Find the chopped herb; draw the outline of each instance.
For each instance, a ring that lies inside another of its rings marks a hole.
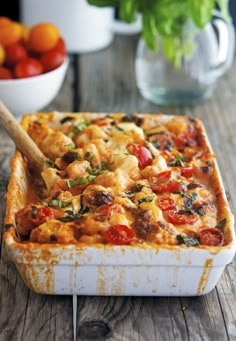
[[[32,218],[35,219],[37,218],[38,210],[39,209],[35,206],[33,205],[31,206],[32,210]]]
[[[51,161],[53,160],[47,159],[47,162],[51,168],[53,168],[59,170],[58,166],[54,163],[56,162]]]
[[[74,150],[76,147],[75,143],[72,143],[64,145],[65,147],[69,146],[67,147],[71,147],[71,150]]]
[[[60,200],[55,199],[48,202],[48,204],[49,207],[57,207],[64,208],[70,205],[70,203]]]
[[[174,159],[171,159],[169,163],[168,162],[168,166],[172,167],[174,166],[178,166],[183,167],[184,165],[183,161],[184,161],[183,157],[180,155],[176,155]]]
[[[72,180],[67,180],[66,183],[67,187],[70,188],[71,188],[77,185],[81,185],[86,184],[95,179],[96,177],[96,175],[89,175],[86,177],[77,178]]]
[[[91,175],[97,176],[100,175],[101,172],[108,169],[108,168],[105,162],[103,161],[101,161],[101,162],[97,167],[93,169],[89,168],[86,169],[87,172]]]
[[[180,235],[177,235],[178,244],[180,244],[178,245],[184,244],[188,246],[197,246],[199,245],[199,241],[198,239],[187,236],[185,236],[178,234]]]
[[[189,194],[183,191],[181,191],[180,194],[181,196],[188,199],[192,201],[192,202],[196,200],[197,196],[197,193],[194,192],[190,193]]]
[[[86,127],[90,125],[90,121],[84,120],[86,121],[81,122],[79,125],[75,126],[73,126],[73,130],[67,135],[72,138],[80,132],[84,130]]]
[[[171,151],[174,146],[174,144],[170,141],[163,139],[161,143],[159,140],[150,141],[152,142],[150,143],[152,143],[154,147],[158,149],[163,148],[164,150]]]
[[[145,202],[148,203],[146,202],[151,202],[152,201],[154,197],[152,196],[148,196],[143,198],[138,199],[138,204],[140,204]]]
[[[89,151],[87,153],[86,151],[85,158],[90,164],[92,168],[93,166],[92,161],[94,157],[94,153]]]
[[[137,193],[141,191],[144,186],[140,184],[137,184],[130,190],[125,191],[125,194],[127,194],[127,196],[132,197],[136,194],[134,193]]]
[[[71,211],[67,211],[65,212],[69,215],[67,215],[63,217],[58,218],[57,220],[61,221],[62,222],[80,222],[82,217],[82,214],[81,213],[77,213],[75,214]]]
[[[192,190],[190,189],[195,189],[201,187],[201,185],[197,183],[191,183],[187,185],[187,189]]]
[[[224,230],[223,229],[225,226],[227,219],[225,218],[223,219],[218,223],[216,223],[218,224],[214,227],[220,229],[220,230]]]
[[[67,116],[65,117],[59,121],[61,122],[59,123],[63,124],[74,119],[74,117]]]

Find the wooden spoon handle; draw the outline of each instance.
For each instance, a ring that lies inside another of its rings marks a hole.
[[[10,137],[14,142],[18,150],[27,158],[31,165],[35,166],[37,171],[41,173],[44,169],[48,167],[47,159],[37,146],[25,131],[16,120],[12,113],[8,109],[2,101],[0,101],[0,123]]]

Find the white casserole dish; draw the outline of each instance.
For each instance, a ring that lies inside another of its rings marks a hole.
[[[8,190],[11,194],[11,202],[8,206],[5,223],[4,241],[7,253],[15,264],[26,285],[37,293],[46,294],[106,295],[163,296],[191,296],[207,294],[215,287],[227,264],[231,262],[235,254],[236,246],[234,227],[234,219],[230,211],[223,189],[222,181],[219,175],[216,180],[218,188],[222,190],[219,203],[224,206],[224,214],[227,218],[227,246],[213,246],[189,247],[185,245],[171,246],[158,245],[154,248],[150,246],[121,246],[96,244],[90,245],[63,245],[55,244],[21,243],[17,238],[14,217],[15,212],[24,206],[28,186],[30,185],[30,180],[27,176],[26,165],[18,150],[12,161],[12,174]]]

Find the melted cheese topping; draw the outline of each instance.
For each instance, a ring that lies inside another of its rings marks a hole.
[[[45,195],[36,202],[28,202],[26,206],[16,213],[17,229],[26,241],[45,243],[101,243],[124,244],[150,243],[175,245],[184,243],[193,246],[206,243],[201,236],[201,231],[206,228],[215,229],[219,219],[216,195],[211,180],[215,165],[214,157],[206,143],[202,144],[202,133],[195,121],[183,116],[163,120],[163,115],[134,115],[132,120],[123,114],[99,115],[95,116],[81,115],[65,115],[55,122],[47,119],[47,115],[41,115],[29,124],[28,133],[47,157],[50,158],[52,167],[45,170],[42,174],[46,189]]]

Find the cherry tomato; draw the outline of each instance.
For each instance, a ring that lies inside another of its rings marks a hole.
[[[184,185],[179,182],[175,180],[170,180],[167,184],[167,192],[173,193],[177,193],[182,191],[183,189],[184,191]]]
[[[53,219],[54,217],[54,213],[52,209],[48,207],[42,206],[43,207],[38,207],[31,205],[33,206],[28,206],[20,210],[16,213],[16,220],[18,224],[22,226],[26,229],[30,229],[30,228],[39,226],[45,222],[49,219]]]
[[[165,211],[169,210],[173,210],[175,206],[175,201],[168,195],[161,195],[163,196],[158,196],[157,201],[156,199],[157,206],[161,208],[161,210]]]
[[[57,68],[61,65],[62,65],[65,59],[66,53],[66,49],[64,41],[62,38],[60,38],[56,46],[52,49],[42,54],[39,60],[43,66],[44,70],[44,72],[48,72]]]
[[[122,209],[120,205],[119,204],[115,204],[111,203],[112,204],[105,204],[98,207],[96,209],[94,213],[95,215],[95,217],[100,216],[104,217],[109,218],[116,214],[117,213],[121,213],[122,211]]]
[[[1,66],[0,67],[0,80],[5,80],[14,78],[13,77],[13,75],[11,70],[5,67]]]
[[[193,171],[192,167],[185,167],[181,168],[181,175],[186,178],[188,178],[192,177]]]
[[[157,193],[167,193],[165,192],[175,193],[179,192],[184,189],[184,185],[177,181],[173,179],[172,181],[171,176],[171,170],[167,170],[158,174],[154,177],[151,180],[151,186],[153,190]]]
[[[189,146],[195,146],[197,145],[197,141],[194,138],[193,134],[189,133],[180,133],[182,134],[178,134],[178,135],[175,139],[175,144],[178,149],[183,148]]]
[[[32,216],[30,219],[32,223],[36,226],[38,226],[42,224],[48,220],[49,219],[53,219],[54,217],[54,213],[52,209],[50,207],[42,206],[43,207],[38,207],[34,215],[33,211],[33,207],[32,210]]]
[[[14,74],[16,78],[26,78],[39,75],[43,73],[43,67],[41,63],[37,60],[33,58],[27,58],[17,63],[14,69]]]
[[[131,243],[135,236],[135,232],[131,229],[125,225],[121,225],[119,224],[117,225],[111,226],[105,233],[105,238],[109,243],[117,245],[127,245]]]
[[[179,211],[169,210],[171,211],[167,211],[167,217],[169,221],[175,225],[189,224],[191,225],[195,223],[199,218],[197,214],[184,214]]]
[[[200,242],[202,245],[215,246],[219,246],[223,245],[224,241],[224,235],[222,231],[217,228],[204,228],[199,231]]]
[[[147,166],[152,164],[153,160],[151,153],[146,147],[137,144],[133,144],[129,149],[131,154],[135,155],[137,158],[139,163],[139,167],[142,169],[146,167]]]
[[[20,61],[27,58],[28,54],[26,48],[20,44],[18,43],[14,43],[16,44],[12,44],[6,47],[6,59],[5,64],[11,67],[12,67],[18,63]]]

